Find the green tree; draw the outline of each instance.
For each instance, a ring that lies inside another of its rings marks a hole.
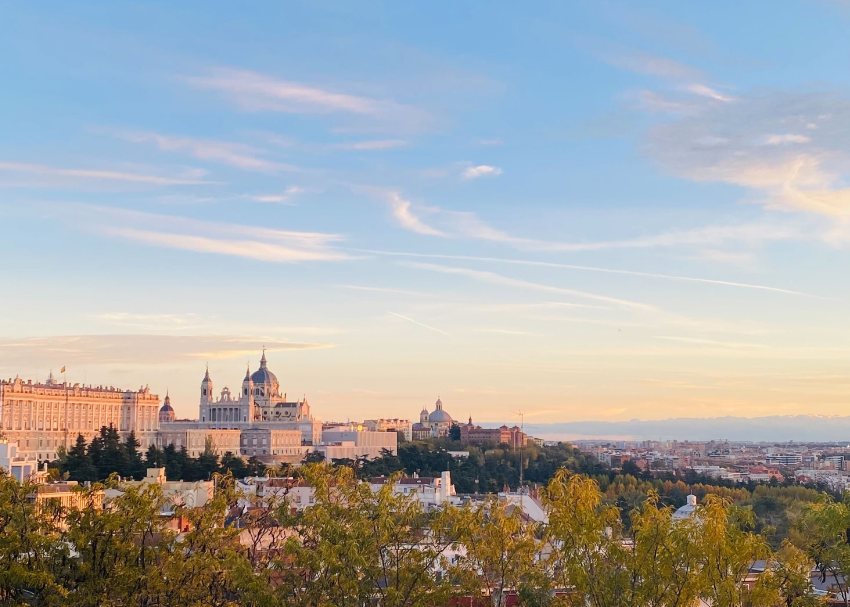
[[[544,570],[536,565],[543,546],[538,536],[538,527],[524,520],[522,511],[518,507],[489,498],[475,508],[467,508],[457,511],[453,523],[458,529],[464,550],[458,560],[457,575],[470,595],[484,597],[495,607],[504,607],[507,603],[508,592],[529,591],[529,595],[549,588]]]
[[[850,494],[845,493],[843,501],[837,502],[824,496],[822,500],[807,506],[798,524],[802,546],[808,555],[814,562],[822,582],[831,587],[833,591],[846,605],[850,604],[850,505]]]
[[[0,604],[23,605],[28,603],[61,604],[66,593],[55,577],[70,556],[67,545],[60,541],[57,512],[53,509],[36,506],[30,498],[37,488],[28,483],[20,483],[0,468]]]
[[[349,467],[332,468],[322,463],[305,466],[303,476],[315,490],[315,504],[292,517],[287,521],[299,539],[289,541],[287,559],[277,564],[276,572],[286,581],[279,586],[279,592],[293,599],[295,605],[333,605],[341,607],[375,604],[385,607],[421,607],[446,604],[452,592],[450,581],[454,576],[445,552],[458,541],[459,530],[453,523],[454,510],[449,507],[428,515],[416,497],[394,492],[392,480],[374,493],[366,483],[359,483]]]

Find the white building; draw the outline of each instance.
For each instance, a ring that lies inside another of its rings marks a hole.
[[[426,507],[431,507],[452,502],[456,502],[455,498],[456,494],[454,486],[451,482],[450,471],[443,471],[440,477],[422,477],[416,476],[399,478],[393,485],[392,490],[394,494],[413,495]],[[370,488],[376,492],[389,482],[388,477],[375,477],[370,480]]]
[[[285,499],[292,509],[300,511],[314,504],[315,489],[302,479],[295,479],[291,477],[252,477],[237,482],[237,488],[246,496],[256,496],[252,499],[243,499],[240,503],[245,507],[268,507],[279,504]]]
[[[22,482],[31,478],[38,472],[38,461],[26,457],[18,456],[18,444],[4,439],[0,441],[0,469],[2,469],[18,481]]]
[[[364,425],[368,430],[379,432],[401,432],[407,442],[412,440],[412,425],[410,420],[393,418],[394,419],[381,419],[365,420]]]
[[[124,486],[141,486],[149,484],[158,484],[162,489],[167,502],[162,506],[161,515],[172,515],[177,507],[198,508],[205,506],[207,502],[214,498],[214,481],[197,481],[193,482],[175,481],[167,481],[165,468],[148,468],[145,478],[140,481],[124,481]],[[120,489],[110,488],[105,491],[105,500],[113,499],[124,493]]]
[[[692,517],[697,508],[697,497],[690,493],[686,498],[686,504],[677,509],[671,517],[675,520],[680,520],[687,519]]]

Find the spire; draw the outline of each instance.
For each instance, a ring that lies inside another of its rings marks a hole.
[[[205,375],[204,380],[210,380],[209,369],[209,365],[207,361],[206,366]]]
[[[249,362],[246,366],[246,374],[245,378],[246,380],[250,379],[250,365]]]
[[[265,350],[266,350],[264,345],[263,348],[263,352],[262,357],[260,361],[260,364],[261,368],[266,368],[267,360],[266,362]]]

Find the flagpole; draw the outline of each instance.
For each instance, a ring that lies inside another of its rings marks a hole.
[[[67,454],[68,448],[68,432],[69,428],[68,411],[68,386],[66,372],[66,368],[64,365],[62,368],[63,378],[63,382],[65,389],[65,408],[64,439],[65,449]]]

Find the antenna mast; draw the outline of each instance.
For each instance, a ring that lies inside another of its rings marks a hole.
[[[519,485],[521,504],[522,502],[523,488],[524,454],[524,445],[525,441],[524,424],[524,412],[521,411],[513,412],[513,413],[521,418],[521,432],[523,436],[523,439],[520,444],[520,487]]]

